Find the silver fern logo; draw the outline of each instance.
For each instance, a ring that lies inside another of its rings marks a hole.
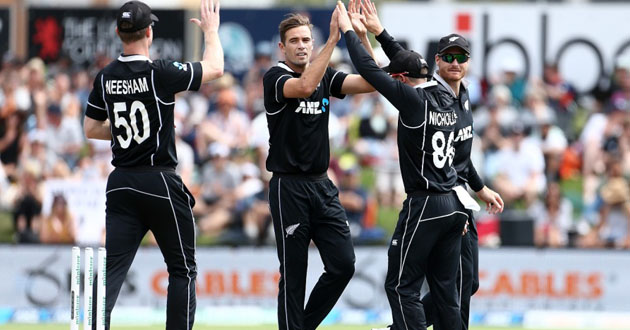
[[[285,232],[286,230],[286,236],[288,237],[294,234],[294,233],[298,227],[299,227],[300,223],[299,223],[286,227]]]

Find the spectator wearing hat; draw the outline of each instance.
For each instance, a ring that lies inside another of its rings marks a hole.
[[[590,232],[582,239],[582,245],[586,247],[605,247],[630,249],[630,189],[627,179],[623,178],[621,163],[619,158],[611,157],[607,163],[607,177],[599,190],[597,201],[598,206],[599,218]]]
[[[237,107],[237,94],[235,89],[231,87],[226,87],[221,89],[217,92],[216,99],[217,110],[209,114],[200,127],[200,133],[207,144],[216,141],[232,149],[242,149],[248,146],[249,137],[250,121],[247,115]]]

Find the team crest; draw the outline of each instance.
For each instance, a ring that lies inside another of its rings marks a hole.
[[[187,66],[179,62],[175,61],[174,63],[173,61],[173,65],[179,69],[180,70],[187,71]]]

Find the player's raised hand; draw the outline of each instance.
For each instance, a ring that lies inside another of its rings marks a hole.
[[[502,213],[504,207],[504,203],[502,199],[499,194],[485,186],[485,187],[476,194],[480,199],[486,203],[486,211],[492,214]]]
[[[200,11],[200,19],[195,18],[191,18],[190,21],[196,24],[201,28],[204,33],[213,32],[217,32],[219,28],[220,20],[220,4],[219,0],[201,0]]]
[[[365,18],[361,11],[361,6],[362,0],[350,0],[348,6],[348,14],[350,18],[352,26],[356,33],[361,37],[367,35],[367,29],[364,24]]]
[[[338,19],[339,28],[340,28],[343,33],[353,29],[351,21],[345,6],[343,2],[341,1],[337,1]]]
[[[330,28],[329,42],[335,43],[335,44],[339,41],[341,37],[339,31],[339,25],[338,21],[339,11],[337,7],[336,6],[331,17]]]
[[[363,0],[360,4],[362,10],[362,14],[365,19],[363,23],[366,27],[369,32],[375,35],[379,35],[384,29],[381,23],[377,13],[376,6],[369,0]]]

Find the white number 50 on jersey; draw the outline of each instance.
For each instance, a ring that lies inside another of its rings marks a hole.
[[[126,138],[123,138],[121,134],[116,136],[118,142],[123,149],[127,149],[130,145],[132,137],[139,144],[146,140],[150,134],[150,124],[148,114],[144,104],[140,101],[135,100],[131,105],[131,109],[129,115],[129,123],[126,118],[122,117],[120,113],[123,113],[127,111],[126,102],[118,102],[114,103],[114,126],[117,128],[124,127],[126,134]],[[141,136],[137,125],[136,116],[136,111],[140,111],[143,128],[142,126],[142,134]],[[131,127],[129,124],[130,121]]]
[[[453,146],[454,137],[454,133],[450,132],[447,142],[445,139],[445,135],[442,131],[438,131],[432,136],[433,158],[434,165],[438,168],[443,168],[448,160],[450,167],[452,164],[455,153],[455,150]]]

